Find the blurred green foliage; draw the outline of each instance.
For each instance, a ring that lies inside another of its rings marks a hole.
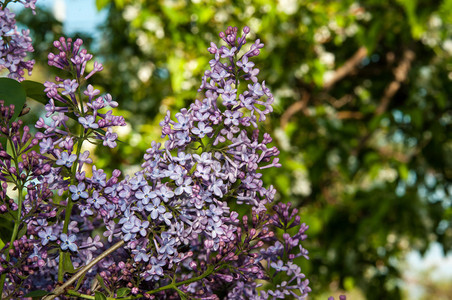
[[[273,91],[276,101],[273,116],[262,128],[271,133],[281,152],[282,169],[265,171],[266,183],[277,186],[280,200],[301,207],[302,218],[310,227],[306,248],[310,250],[311,260],[302,262],[315,296],[334,285],[343,290],[361,289],[367,299],[401,299],[399,260],[412,249],[424,252],[432,241],[440,242],[446,251],[452,249],[452,142],[451,138],[452,52],[452,1],[406,0],[329,1],[325,0],[188,1],[182,0],[141,1],[121,0],[97,0],[98,9],[108,10],[108,18],[101,30],[104,34],[98,51],[106,70],[97,79],[98,87],[109,92],[116,98],[132,126],[119,135],[125,142],[110,156],[97,152],[99,162],[112,169],[124,164],[137,166],[150,141],[159,139],[160,131],[158,124],[167,109],[175,110],[186,106],[199,96],[196,92],[210,57],[206,50],[211,41],[219,42],[218,33],[228,26],[251,26],[251,38],[260,38],[266,45],[256,63],[261,69],[259,76]]]

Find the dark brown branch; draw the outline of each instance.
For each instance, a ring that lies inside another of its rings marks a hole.
[[[394,96],[400,88],[401,84],[406,80],[409,71],[411,67],[411,64],[415,57],[415,52],[407,48],[404,52],[401,60],[397,67],[393,69],[394,79],[386,88],[378,106],[374,112],[374,116],[379,116],[386,111],[390,101]],[[353,154],[355,155],[360,152],[360,151],[368,141],[374,132],[372,130],[362,137],[357,147],[354,149]]]
[[[301,111],[306,115],[308,115],[307,106],[310,96],[308,92],[304,90],[302,92],[302,99],[294,103],[285,111],[281,117],[281,119],[280,124],[281,128],[285,128],[291,117],[297,113],[297,112]]]
[[[323,84],[323,89],[327,90],[331,89],[335,84],[336,83],[354,71],[355,71],[358,65],[367,55],[367,49],[364,47],[360,47],[354,55],[350,58],[340,67],[334,72],[334,74],[331,79]]]
[[[327,90],[331,89],[334,85],[337,82],[351,73],[355,71],[359,63],[365,58],[367,54],[367,49],[364,47],[362,47],[357,50],[357,52],[340,67],[336,70],[332,78],[328,81],[324,83],[323,88]],[[308,113],[307,108],[307,104],[309,100],[310,96],[307,91],[303,90],[302,95],[302,99],[292,104],[284,113],[281,118],[280,125],[283,129],[287,124],[292,116],[301,110],[306,116]],[[350,101],[350,98],[340,100]],[[358,117],[356,113],[353,117],[354,118]],[[339,105],[343,105],[342,103]]]
[[[415,53],[412,50],[408,49],[404,51],[402,59],[397,67],[393,71],[395,79],[389,84],[385,90],[382,98],[379,105],[375,111],[376,116],[380,115],[385,112],[390,101],[399,89],[402,83],[406,80],[411,64],[415,57]]]
[[[358,111],[340,111],[336,113],[336,116],[337,118],[342,120],[347,119],[354,119],[359,120],[364,118],[364,114]]]

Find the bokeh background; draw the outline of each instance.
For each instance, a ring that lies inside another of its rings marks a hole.
[[[301,219],[311,226],[304,246],[310,251],[310,261],[300,261],[313,289],[310,299],[325,299],[330,295],[346,294],[352,299],[452,299],[452,257],[446,254],[452,249],[452,101],[452,0],[371,0],[361,1],[293,0],[219,1],[197,0],[38,0],[39,9],[34,17],[29,11],[18,12],[20,22],[31,29],[36,51],[33,55],[38,63],[31,79],[42,82],[54,75],[45,63],[52,41],[62,35],[84,38],[86,46],[104,66],[105,70],[93,78],[98,88],[113,95],[130,125],[118,132],[123,143],[110,152],[96,151],[97,164],[108,170],[120,168],[131,174],[139,167],[143,155],[152,140],[160,140],[159,122],[168,109],[175,111],[190,104],[196,98],[202,75],[211,58],[206,49],[212,41],[219,42],[218,33],[230,25],[242,28],[247,24],[251,29],[251,38],[259,38],[266,45],[256,62],[261,70],[259,79],[264,79],[275,95],[274,113],[262,128],[271,133],[281,152],[282,169],[264,173],[266,183],[276,185],[279,201],[290,202],[301,208]]]

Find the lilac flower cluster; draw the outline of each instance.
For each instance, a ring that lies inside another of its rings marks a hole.
[[[36,61],[32,60],[25,61],[27,53],[34,51],[31,38],[29,36],[29,30],[23,30],[19,32],[16,25],[15,14],[10,11],[6,6],[6,1],[0,8],[0,70],[5,69],[9,71],[8,77],[22,82],[24,79],[25,70],[30,76],[35,62]],[[31,8],[34,14],[36,0],[23,0],[21,1],[14,1],[22,4],[27,8]]]
[[[104,68],[100,63],[94,61],[93,68],[90,72],[86,72],[86,66],[93,56],[81,47],[83,43],[81,39],[75,40],[61,38],[53,44],[60,51],[56,54],[50,53],[48,57],[50,65],[67,71],[75,75],[73,79],[63,79],[57,76],[55,82],[48,81],[44,84],[46,93],[50,101],[45,107],[46,113],[45,118],[50,120],[50,124],[43,117],[38,120],[35,127],[44,131],[35,134],[39,142],[40,152],[53,162],[50,174],[42,179],[52,190],[57,190],[59,195],[67,195],[61,204],[66,205],[65,220],[59,220],[43,228],[38,234],[41,239],[42,247],[57,243],[61,250],[69,252],[73,254],[71,261],[75,268],[85,264],[93,258],[93,252],[103,246],[99,236],[91,236],[91,232],[100,221],[100,215],[93,216],[94,210],[99,209],[101,205],[106,203],[96,190],[110,186],[117,182],[120,175],[120,171],[115,171],[109,180],[103,170],[97,170],[96,166],[88,167],[93,161],[88,150],[82,153],[82,146],[84,142],[96,143],[96,139],[105,146],[112,148],[116,147],[117,134],[112,131],[115,126],[124,126],[125,122],[123,116],[115,116],[110,108],[114,108],[118,105],[109,94],[99,96],[101,92],[86,82],[90,77]],[[88,169],[92,169],[92,177],[85,177]],[[76,204],[76,213],[71,213],[72,204]],[[74,122],[79,128],[78,132],[73,133]],[[69,174],[70,180],[66,179]],[[94,189],[92,193],[87,192]],[[61,253],[58,259],[62,258]]]
[[[14,105],[6,106],[0,99],[0,138],[7,143],[0,143],[0,217],[2,222],[14,222],[14,232],[18,234],[16,239],[5,246],[0,256],[1,286],[6,285],[9,292],[15,292],[22,282],[23,278],[35,274],[45,263],[46,254],[40,255],[39,250],[33,237],[33,228],[26,223],[39,222],[55,216],[56,212],[45,203],[54,195],[45,183],[38,183],[40,178],[49,174],[52,167],[45,157],[33,150],[38,143],[37,139],[32,137],[29,127],[24,125],[21,120],[11,121],[14,114]],[[8,185],[14,186],[21,195],[25,189],[27,195],[18,201],[8,195]],[[29,282],[24,285],[32,287]],[[18,296],[22,293],[19,289]],[[18,214],[20,219],[16,219]],[[7,272],[9,276],[6,278]]]
[[[276,192],[272,186],[264,188],[259,170],[279,165],[277,156],[279,152],[276,147],[267,147],[272,140],[267,133],[260,135],[257,122],[265,120],[266,114],[272,111],[273,97],[268,88],[255,77],[259,72],[248,59],[258,54],[263,45],[258,39],[249,50],[240,56],[239,51],[245,43],[249,30],[246,26],[241,37],[237,37],[237,29],[231,27],[220,35],[229,47],[212,44],[208,51],[216,56],[210,63],[211,69],[205,73],[200,91],[204,91],[205,98],[196,101],[187,109],[183,109],[172,119],[169,112],[161,123],[163,137],[168,137],[163,149],[161,144],[153,143],[144,158],[143,170],[112,187],[104,190],[103,195],[106,199],[116,203],[100,210],[109,231],[103,234],[110,239],[123,238],[134,257],[134,261],[142,265],[141,277],[147,282],[146,287],[152,289],[175,280],[186,281],[200,276],[204,278],[179,287],[180,291],[195,297],[215,299],[217,291],[227,285],[233,290],[230,299],[238,299],[247,295],[242,287],[250,288],[249,281],[271,278],[269,270],[274,269],[278,272],[286,272],[290,277],[290,288],[281,287],[273,292],[264,292],[259,296],[254,289],[255,297],[270,298],[279,297],[283,291],[303,299],[309,290],[299,267],[289,262],[301,255],[307,256],[307,251],[299,247],[300,254],[288,254],[306,237],[303,233],[307,228],[304,224],[293,238],[286,233],[282,242],[278,241],[268,227],[280,217],[287,223],[287,216],[277,215],[272,219],[266,207],[273,199]],[[230,209],[231,202],[250,206],[254,216],[251,227],[246,217],[239,223],[238,213]],[[249,80],[253,81],[242,93],[238,93],[239,86]],[[265,244],[264,239],[275,244],[264,251],[258,252]],[[269,268],[265,270],[261,261],[268,261]],[[287,207],[276,206],[282,213]],[[161,292],[158,297],[171,296]],[[291,226],[300,225],[297,219]],[[215,271],[209,271],[211,266],[216,266]]]
[[[36,124],[37,128],[45,129],[44,134],[39,135],[41,150],[45,153],[50,153],[58,159],[57,164],[64,165],[69,168],[76,158],[70,152],[66,152],[74,142],[66,124],[69,119],[68,115],[73,114],[84,129],[82,139],[86,138],[93,132],[96,139],[102,140],[104,146],[112,148],[116,147],[117,134],[113,132],[112,127],[117,126],[124,126],[125,122],[123,116],[113,116],[112,110],[102,111],[106,107],[114,108],[119,104],[108,94],[99,97],[100,91],[89,84],[83,91],[80,87],[81,83],[87,80],[95,73],[103,70],[103,65],[95,61],[93,70],[85,75],[86,65],[92,58],[91,54],[81,47],[83,43],[81,39],[77,39],[74,43],[69,39],[61,38],[53,44],[61,52],[57,54],[49,53],[49,65],[65,70],[72,71],[76,74],[76,79],[63,79],[56,76],[56,82],[45,82],[45,91],[50,100],[45,107],[47,118],[51,117],[51,123],[47,125],[42,117]],[[55,150],[55,145],[61,141],[53,137],[65,136],[67,147],[62,151]],[[81,91],[87,98],[87,104],[77,99]]]
[[[145,154],[141,171],[120,180],[121,172],[116,169],[110,177],[95,166],[89,152],[82,152],[83,142],[97,142],[111,148],[115,147],[117,137],[112,127],[125,125],[123,117],[113,115],[108,108],[117,106],[110,95],[99,96],[100,92],[86,82],[91,76],[102,69],[102,65],[95,62],[92,71],[86,72],[87,63],[93,58],[82,46],[82,40],[62,39],[53,43],[60,53],[48,55],[50,65],[71,72],[74,78],[66,79],[56,77],[55,82],[45,82],[45,91],[50,100],[45,107],[46,115],[35,124],[39,131],[33,139],[24,126],[22,139],[18,142],[22,124],[13,122],[10,130],[8,126],[12,108],[2,108],[2,132],[17,149],[13,158],[4,150],[0,154],[11,161],[0,165],[0,180],[6,191],[6,182],[14,183],[19,189],[27,188],[26,196],[18,204],[4,195],[0,213],[17,210],[26,229],[20,239],[28,248],[11,243],[4,247],[13,254],[1,257],[9,276],[4,277],[5,293],[10,296],[38,289],[51,291],[57,281],[64,281],[74,269],[85,266],[112,244],[124,246],[96,264],[78,284],[76,293],[92,294],[92,279],[101,280],[104,291],[117,291],[126,286],[134,297],[157,299],[189,298],[218,299],[222,294],[229,299],[280,299],[286,297],[305,299],[310,290],[308,281],[293,260],[309,253],[299,244],[306,238],[307,225],[300,223],[298,210],[284,204],[272,205],[276,191],[273,187],[264,187],[261,170],[280,166],[278,159],[279,150],[271,144],[272,138],[258,129],[258,122],[262,122],[272,110],[273,97],[269,89],[257,77],[259,71],[250,59],[259,54],[263,44],[258,40],[243,52],[249,28],[245,27],[240,37],[237,28],[229,27],[219,35],[227,44],[220,47],[212,43],[208,50],[214,57],[209,63],[211,68],[204,73],[200,90],[204,96],[172,117],[169,111],[161,124],[165,145],[153,142]],[[26,274],[16,263],[20,257],[40,267],[32,269],[30,264],[21,264],[34,272]],[[252,215],[241,215],[231,207],[239,207]],[[19,168],[24,160],[32,172]],[[93,234],[96,227],[101,229],[103,235]],[[22,276],[15,276],[11,270],[20,270]],[[39,146],[39,155],[30,149]],[[263,287],[259,280],[270,284]]]
[[[91,184],[98,186],[106,185],[106,174],[93,167],[93,177],[89,179],[85,178],[84,166],[92,163],[89,152],[82,152],[82,143],[99,141],[111,148],[116,146],[117,134],[113,132],[112,127],[125,125],[123,117],[114,115],[107,107],[116,108],[117,104],[109,94],[102,97],[95,97],[101,93],[85,82],[95,73],[102,70],[102,65],[95,61],[93,70],[85,74],[86,63],[93,57],[85,49],[81,49],[82,41],[77,39],[72,45],[72,39],[61,39],[54,44],[60,52],[49,56],[49,63],[76,75],[74,79],[66,79],[56,78],[56,82],[45,82],[45,91],[50,100],[45,107],[46,115],[38,120],[36,127],[43,130],[32,137],[28,126],[23,126],[22,121],[12,122],[15,106],[5,107],[1,101],[1,134],[6,140],[6,144],[0,146],[0,179],[2,186],[1,217],[21,225],[25,231],[19,233],[19,237],[27,245],[32,245],[28,250],[16,248],[16,242],[7,244],[4,249],[6,255],[0,256],[4,271],[1,286],[4,293],[19,296],[25,292],[17,287],[50,288],[58,279],[55,274],[65,273],[54,271],[65,265],[74,268],[84,265],[93,258],[93,252],[104,246],[99,236],[92,236],[92,232],[100,222],[94,218],[88,220],[85,218],[93,213],[86,206],[80,205],[72,212],[73,203],[79,199],[86,199],[88,194],[85,188],[92,188]],[[34,274],[39,280],[32,276],[24,277],[20,267],[31,269],[33,264],[17,264],[34,257],[35,267],[39,267]],[[8,183],[20,191],[19,202],[6,194]],[[117,183],[120,172],[115,172],[107,184]],[[75,253],[72,258],[66,257],[65,253]],[[34,150],[39,146],[39,153]],[[67,262],[61,263],[62,257]],[[11,146],[6,152],[7,144]],[[20,218],[15,220],[14,214]],[[17,258],[14,253],[21,254]],[[98,200],[97,205],[103,201]]]

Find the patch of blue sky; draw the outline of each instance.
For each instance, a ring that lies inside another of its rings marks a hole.
[[[107,10],[97,11],[95,0],[38,0],[36,5],[42,8],[52,11],[56,19],[63,23],[63,30],[66,36],[69,37],[75,33],[78,32],[87,34],[93,37],[94,41],[101,39],[101,33],[97,28],[104,23],[107,17]],[[23,6],[19,4],[10,3],[12,4],[8,6],[14,11],[21,10]]]

